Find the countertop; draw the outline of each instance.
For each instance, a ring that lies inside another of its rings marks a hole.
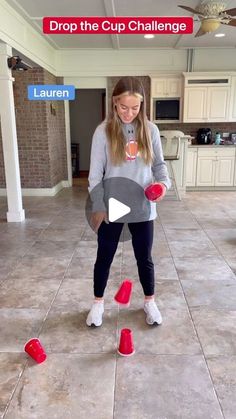
[[[189,144],[188,147],[190,148],[194,147],[203,148],[225,148],[234,147],[235,149],[236,145],[236,144],[226,144],[222,145],[210,144]]]

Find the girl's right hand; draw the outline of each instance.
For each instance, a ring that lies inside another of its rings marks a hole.
[[[91,218],[91,225],[93,230],[97,233],[99,228],[103,221],[106,221],[104,222],[108,223],[107,213],[102,211],[100,211],[92,213]]]

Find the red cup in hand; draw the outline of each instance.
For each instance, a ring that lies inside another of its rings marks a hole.
[[[153,201],[154,201],[158,198],[162,196],[164,192],[164,188],[162,184],[158,183],[156,184],[152,184],[145,188],[145,195],[148,200]]]
[[[119,346],[118,353],[123,356],[130,356],[134,354],[135,352],[134,348],[132,331],[129,329],[123,329],[121,330],[120,341]]]
[[[25,346],[25,352],[29,355],[38,363],[42,363],[47,357],[46,353],[39,340],[40,339],[34,338],[28,341]]]

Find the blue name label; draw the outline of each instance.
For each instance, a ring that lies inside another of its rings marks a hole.
[[[28,85],[28,99],[31,100],[48,100],[52,101],[57,100],[74,100],[75,98],[75,87],[72,85]]]

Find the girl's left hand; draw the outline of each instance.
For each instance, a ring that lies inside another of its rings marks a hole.
[[[162,186],[163,190],[163,191],[162,195],[157,198],[158,199],[151,201],[153,202],[157,202],[161,201],[164,197],[166,193],[167,188],[166,187],[163,183],[159,182],[154,183],[156,184],[160,184]]]

